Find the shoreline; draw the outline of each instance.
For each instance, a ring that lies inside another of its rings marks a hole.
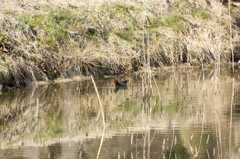
[[[68,78],[57,78],[53,80],[49,81],[40,81],[29,83],[28,85],[19,87],[8,87],[4,90],[1,90],[0,93],[2,93],[10,90],[14,90],[20,88],[32,87],[36,87],[44,85],[55,84],[61,84],[74,81],[83,82],[87,80],[91,80],[91,77],[89,76],[83,76],[85,75],[77,76],[76,74],[76,76]],[[112,75],[104,75],[101,77],[95,77],[95,79],[105,79],[124,76],[131,76],[135,74],[139,75],[145,73],[144,68],[133,73],[129,73]],[[186,71],[186,69],[189,70],[198,70],[196,71],[202,70],[201,66],[191,66],[190,64],[184,63],[186,64],[174,65],[178,67],[177,68],[175,67],[174,71],[182,70]],[[172,72],[173,70],[172,66],[165,66],[162,68],[151,68],[151,73],[154,77],[154,75],[158,75],[160,73]],[[232,63],[222,63],[221,70],[222,72],[222,70],[226,71],[228,69],[232,70],[231,67],[232,67]],[[211,63],[207,64],[204,65],[207,65],[205,71],[208,71],[216,69],[217,68],[214,68],[215,63]],[[239,66],[239,64],[235,63],[234,62],[234,67]]]

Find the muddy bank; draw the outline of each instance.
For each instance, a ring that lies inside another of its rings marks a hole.
[[[239,33],[239,20],[235,14],[239,13],[234,10],[231,14],[232,19],[229,18],[228,12],[228,8],[219,2],[215,1],[194,1],[174,0],[163,2],[148,2],[136,1],[132,2],[112,1],[101,1],[95,2],[83,1],[79,2],[71,1],[29,1],[25,0],[21,2],[10,1],[6,2],[1,6],[0,19],[0,83],[3,89],[10,87],[16,87],[25,86],[38,81],[51,81],[58,78],[67,78],[75,76],[84,76],[93,75],[96,77],[101,77],[105,75],[114,75],[126,73],[132,73],[148,65],[152,67],[161,68],[167,66],[185,64],[192,66],[198,66],[202,63],[226,63],[231,62],[232,58],[231,50],[233,49],[234,59],[235,63],[239,61],[240,36]],[[233,34],[230,38],[230,30]]]

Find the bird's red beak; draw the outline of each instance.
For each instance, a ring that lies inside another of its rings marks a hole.
[[[114,81],[111,83],[116,83]]]

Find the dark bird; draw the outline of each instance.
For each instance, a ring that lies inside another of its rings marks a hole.
[[[127,86],[127,84],[128,80],[125,80],[121,83],[116,80],[114,80],[113,83],[115,83],[116,86]]]

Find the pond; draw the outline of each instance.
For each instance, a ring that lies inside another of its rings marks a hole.
[[[186,159],[190,158],[207,159],[236,158],[240,157],[240,101],[239,78],[237,73],[232,74],[230,70],[222,70],[220,76],[213,70],[205,71],[188,69],[157,71],[152,74],[152,78],[142,73],[126,76],[118,76],[101,79],[95,79],[95,81],[102,105],[102,109],[91,79],[84,81],[75,81],[35,86],[12,90],[3,93],[0,97],[0,133],[1,137],[0,152],[0,158],[6,159],[17,158],[27,159],[32,158],[90,159],[97,158],[106,159],[110,158],[125,159],[153,159],[157,158]],[[129,80],[127,87],[115,88],[113,79],[124,80]]]

